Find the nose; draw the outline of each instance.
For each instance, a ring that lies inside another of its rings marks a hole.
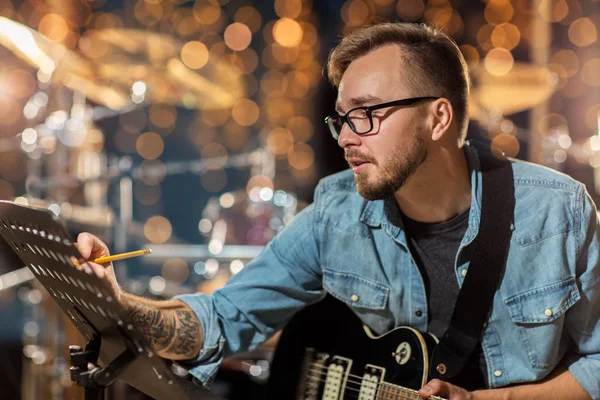
[[[344,149],[360,145],[361,139],[360,135],[356,134],[347,124],[342,125],[342,129],[338,138],[338,145]]]

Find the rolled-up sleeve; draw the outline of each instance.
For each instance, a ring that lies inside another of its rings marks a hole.
[[[319,224],[315,222],[314,206],[311,205],[298,214],[265,248],[259,256],[245,266],[243,270],[230,279],[226,285],[209,296],[202,294],[190,294],[175,297],[190,306],[197,316],[203,328],[204,344],[197,359],[179,363],[188,369],[191,375],[205,385],[211,382],[223,358],[232,354],[253,349],[284,327],[294,314],[305,306],[316,302],[324,297],[319,260]]]
[[[570,372],[593,399],[600,399],[600,244],[600,238],[597,211],[591,198],[583,191],[580,204],[581,224],[577,269],[578,281],[581,298],[568,313],[566,325],[574,342],[572,349],[565,358]]]

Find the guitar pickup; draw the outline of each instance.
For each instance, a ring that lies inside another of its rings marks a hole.
[[[363,378],[361,382],[361,385],[358,398],[360,400],[372,400],[376,399],[377,391],[381,382],[382,382],[385,375],[385,369],[371,364],[366,364],[364,369]]]

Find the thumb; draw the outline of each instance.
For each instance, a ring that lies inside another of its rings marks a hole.
[[[87,232],[83,232],[78,235],[76,246],[79,251],[84,258],[87,259],[91,258],[93,256],[95,257],[99,255],[108,255],[109,253],[107,248],[105,244],[99,239],[95,236]]]

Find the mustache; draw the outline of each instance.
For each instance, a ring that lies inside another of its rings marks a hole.
[[[353,158],[361,160],[363,162],[367,162],[375,164],[376,160],[372,157],[365,154],[363,154],[356,150],[352,149],[350,150],[345,150],[344,155],[346,161],[348,162],[349,159]]]

